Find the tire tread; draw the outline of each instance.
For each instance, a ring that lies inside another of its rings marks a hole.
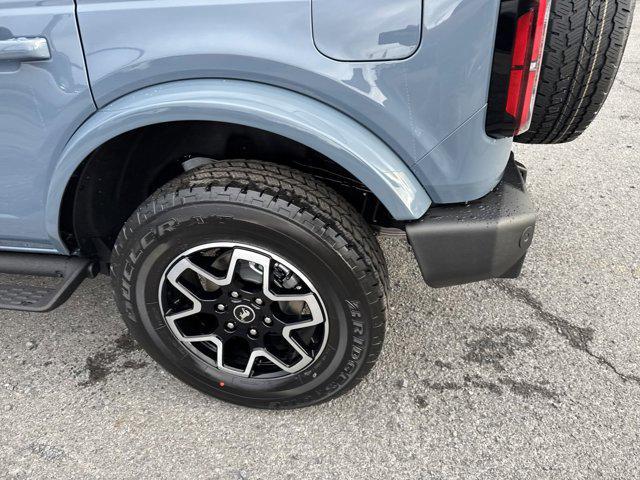
[[[572,141],[582,134],[592,122],[604,104],[613,85],[623,55],[630,30],[636,0],[553,0],[551,14],[538,91],[535,102],[530,130],[515,138],[518,143],[547,144],[562,143]]]

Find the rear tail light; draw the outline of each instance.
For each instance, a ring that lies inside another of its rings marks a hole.
[[[537,90],[551,4],[551,0],[502,0],[494,57],[487,121],[487,133],[495,137],[507,137],[521,134],[529,129]]]

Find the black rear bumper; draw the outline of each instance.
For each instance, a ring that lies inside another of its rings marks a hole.
[[[407,237],[413,248],[426,283],[433,287],[444,287],[494,278],[515,278],[519,275],[528,249],[532,242],[536,219],[534,207],[525,189],[524,171],[515,161],[512,154],[501,182],[490,194],[472,203],[461,205],[433,206],[422,219],[406,226]]]

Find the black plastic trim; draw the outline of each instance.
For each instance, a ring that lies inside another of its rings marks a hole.
[[[462,284],[494,278],[515,278],[519,276],[525,257],[534,235],[536,216],[533,204],[527,193],[522,173],[524,167],[516,163],[512,155],[501,181],[494,191],[481,199],[470,204],[433,206],[422,219],[406,226],[407,237],[412,246],[426,283],[433,287],[443,287]]]
[[[57,285],[50,287],[33,286],[7,283],[0,284],[0,309],[39,312],[51,311],[64,303],[86,277],[94,277],[97,273],[98,265],[91,259],[58,255],[22,253],[12,252],[0,252],[0,273],[10,275],[22,275],[61,278],[61,280]]]

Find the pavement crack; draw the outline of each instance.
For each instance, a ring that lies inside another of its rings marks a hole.
[[[603,365],[613,372],[620,378],[625,382],[632,382],[640,386],[640,376],[630,374],[626,374],[619,371],[617,367],[609,360],[603,356],[594,353],[589,350],[585,351],[599,363]]]
[[[594,329],[576,326],[565,319],[545,310],[541,302],[532,295],[528,290],[501,282],[495,281],[494,283],[499,289],[508,294],[512,298],[521,302],[533,309],[539,319],[556,330],[559,335],[566,339],[573,348],[587,352],[590,344],[594,337]]]
[[[627,88],[637,93],[640,93],[640,89],[634,86],[630,85],[621,79],[618,79],[618,83]]]
[[[505,283],[505,282],[494,280],[493,283],[496,287],[514,299],[530,307],[535,313],[539,320],[551,327],[562,337],[569,342],[570,347],[583,352],[611,371],[616,375],[624,382],[632,382],[640,386],[640,376],[632,375],[623,373],[607,358],[592,351],[590,345],[594,338],[595,331],[591,328],[585,327],[580,327],[572,324],[567,320],[544,309],[543,304],[526,289]]]

